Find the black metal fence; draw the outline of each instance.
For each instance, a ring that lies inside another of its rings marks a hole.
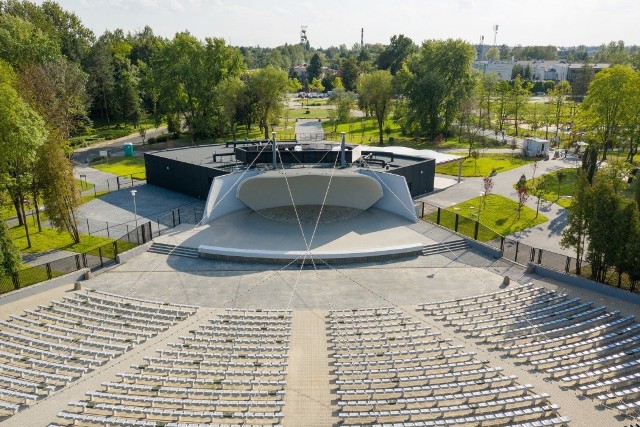
[[[570,256],[533,247],[501,235],[493,230],[485,226],[475,219],[469,218],[458,213],[420,200],[416,205],[417,214],[424,220],[432,222],[502,251],[502,258],[522,264],[533,263],[567,273],[575,273],[579,267],[588,266],[583,261]]]
[[[77,254],[21,270],[9,276],[0,276],[0,294],[25,287],[86,268],[95,271],[115,264],[119,254],[147,242],[152,239],[151,222],[148,222],[125,234],[117,240],[82,253]]]
[[[181,207],[173,210],[169,213],[161,217],[156,219],[157,230],[155,235],[158,236],[165,230],[173,228],[181,224],[198,224],[201,220],[204,214],[204,208],[197,206],[187,206],[185,207]]]

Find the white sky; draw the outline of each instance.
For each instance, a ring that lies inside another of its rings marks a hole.
[[[499,25],[496,44],[570,46],[582,44],[595,45],[621,40],[627,45],[640,44],[638,25],[640,18],[640,0],[634,0],[474,0],[191,0],[57,0],[62,7],[77,14],[85,24],[98,35],[117,28],[134,32],[149,24],[157,35],[169,37],[180,31],[187,30],[197,37],[223,37],[231,45],[272,47],[299,42],[300,25],[306,25],[309,41],[313,47],[326,47],[344,44],[348,47],[360,42],[360,29],[364,28],[365,43],[387,43],[393,34],[404,34],[418,43],[428,39],[461,38],[472,43],[478,43],[482,34],[487,45],[493,44],[493,24]]]

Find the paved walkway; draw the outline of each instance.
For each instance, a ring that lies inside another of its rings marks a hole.
[[[564,249],[560,247],[561,234],[567,222],[566,210],[560,206],[543,200],[540,206],[540,212],[549,218],[547,222],[509,236],[530,246],[568,255],[574,255],[574,251],[570,249]],[[466,178],[460,183],[419,199],[444,207],[447,207],[478,196],[482,194],[482,186],[483,178],[479,177]],[[529,180],[533,175],[533,168],[530,164],[498,174],[494,179],[493,193],[517,200],[517,193],[513,186],[523,173]],[[579,159],[571,156],[565,159],[556,159],[545,161],[539,161],[535,176],[540,176],[564,168],[576,167]],[[527,206],[535,210],[537,201],[536,197],[530,196],[527,202]]]

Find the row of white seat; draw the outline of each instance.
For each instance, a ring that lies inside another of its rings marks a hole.
[[[475,353],[465,353],[463,345],[448,345],[449,340],[438,338],[425,340],[422,336],[433,333],[425,328],[400,335],[400,331],[390,333],[399,323],[420,324],[406,315],[388,309],[382,314],[369,312],[361,317],[358,312],[343,313],[338,317],[331,311],[328,320],[330,343],[334,362],[339,406],[343,410],[338,414],[344,424],[374,422],[395,424],[426,422],[426,418],[438,418],[438,422],[462,415],[474,420],[477,425],[498,420],[504,422],[506,413],[517,414],[512,420],[527,421],[554,416],[558,406],[548,404],[548,395],[531,395],[531,385],[521,386],[514,383],[516,378],[503,376],[501,367],[489,367],[487,361],[474,359]],[[370,325],[376,333],[365,338],[360,332]],[[407,348],[412,348],[410,355],[403,355]],[[530,287],[523,287],[522,291],[531,291]],[[550,411],[542,411],[543,406]],[[387,349],[394,351],[385,354]]]
[[[99,323],[99,318],[93,323],[85,321],[80,318],[75,318],[65,315],[56,315],[48,313],[42,310],[26,310],[25,313],[31,319],[40,323],[47,322],[48,324],[61,325],[72,330],[76,330],[91,334],[96,332],[113,334],[111,335],[121,337],[126,340],[130,338],[133,342],[136,339],[144,340],[155,336],[156,332],[147,332],[139,330],[127,329],[123,322],[109,326]]]
[[[392,395],[407,396],[436,396],[468,392],[484,391],[485,392],[496,388],[515,386],[517,377],[513,375],[499,375],[491,378],[479,379],[438,384],[422,384],[414,386],[406,386],[396,385],[392,387],[384,388],[337,389],[337,394],[343,398],[358,398],[362,396]]]
[[[222,313],[187,336],[180,337],[178,342],[170,343],[171,349],[158,350],[156,356],[145,357],[145,364],[132,366],[133,372],[117,374],[121,382],[104,383],[101,391],[87,392],[87,399],[79,402],[72,402],[70,409],[61,413],[59,418],[69,420],[73,417],[112,416],[122,420],[143,418],[144,422],[181,423],[235,423],[241,422],[277,424],[282,417],[291,319],[290,313],[280,311],[266,312],[235,311]],[[234,336],[233,330],[225,330],[223,334],[208,334],[218,330],[218,326],[232,326],[241,336]],[[265,338],[255,331],[256,326],[266,333],[275,329],[278,334],[270,338]]]
[[[634,316],[628,316],[615,319],[609,323],[602,324],[591,328],[580,330],[576,332],[544,339],[537,339],[503,347],[500,349],[508,354],[506,355],[517,355],[523,352],[531,352],[548,348],[563,347],[571,343],[580,342],[591,339],[598,339],[605,340],[612,337],[623,336],[634,333],[640,333],[640,324],[634,323]]]
[[[360,360],[338,361],[333,362],[333,366],[343,369],[347,369],[351,368],[356,369],[361,369],[365,366],[369,367],[382,366],[390,366],[394,367],[406,365],[413,365],[418,364],[422,366],[427,366],[436,365],[442,362],[443,358],[441,355],[433,356],[423,356],[421,355],[417,357],[405,358],[375,359],[377,360]],[[447,356],[447,360],[450,362],[455,361],[471,361],[477,353],[461,351]]]
[[[488,421],[493,422],[500,422],[502,419],[481,416],[477,417],[454,418],[434,420],[422,421],[414,421],[395,423],[385,423],[381,424],[375,423],[363,425],[353,425],[350,427],[442,427],[467,425],[474,426],[483,425],[483,423]],[[568,426],[571,420],[569,417],[557,417],[553,418],[546,418],[539,420],[529,421],[521,423],[516,423],[510,422],[508,427],[564,427]]]
[[[547,299],[552,297],[553,291],[549,291],[541,287],[529,287],[531,288],[521,289],[507,295],[494,298],[488,298],[482,301],[444,308],[438,311],[432,310],[424,311],[428,314],[439,320],[448,321],[450,318],[455,320],[467,313],[471,315],[477,314],[481,316],[485,315],[487,311],[499,311],[501,307],[508,308],[506,309],[518,307],[520,301],[525,301],[529,304],[534,304],[542,299]]]
[[[140,308],[138,304],[134,305],[129,303],[123,305],[107,304],[100,300],[84,297],[84,294],[79,294],[74,297],[64,296],[63,301],[68,304],[94,309],[111,313],[118,315],[124,315],[133,318],[144,319],[148,319],[153,323],[167,323],[172,324],[177,321],[183,320],[189,316],[180,312],[163,312],[159,310],[145,310]]]
[[[157,405],[165,409],[169,406],[173,406],[183,410],[189,407],[204,407],[208,408],[219,407],[239,407],[248,408],[257,407],[282,408],[282,399],[256,399],[253,395],[251,399],[239,400],[215,399],[189,398],[174,398],[151,396],[143,396],[117,393],[99,392],[86,392],[89,402],[98,403],[110,403],[114,401],[118,404],[124,405],[124,402],[133,402],[137,405],[141,404],[147,406],[153,407]]]
[[[422,310],[430,309],[432,308],[437,311],[447,307],[457,307],[461,305],[469,305],[488,300],[493,300],[499,297],[515,294],[521,291],[525,291],[533,288],[532,282],[515,286],[511,286],[503,290],[499,291],[482,294],[466,297],[431,302],[420,304],[419,307]]]
[[[541,406],[533,406],[529,407],[484,414],[474,414],[465,416],[450,414],[448,418],[442,418],[434,421],[433,425],[477,425],[503,423],[507,422],[510,427],[516,424],[523,424],[522,418],[529,419],[540,419],[544,417],[555,417],[560,406],[553,404],[544,404]],[[379,411],[373,414],[369,412],[351,413],[347,413],[350,417],[357,418],[369,418],[378,421],[380,417],[396,417],[405,419],[400,423],[419,422],[423,420],[416,420],[415,417],[423,415],[429,410],[400,410],[398,411]],[[442,415],[446,417],[447,413]],[[430,420],[424,420],[426,423]]]
[[[90,289],[85,292],[91,295],[99,295],[116,300],[127,302],[135,302],[139,303],[143,306],[166,308],[184,309],[187,312],[194,313],[201,307],[194,305],[175,303],[170,303],[163,301],[157,301],[146,299],[142,299],[134,297],[121,295],[99,290]]]
[[[166,387],[158,387],[154,385],[131,384],[124,382],[107,382],[101,383],[106,393],[116,389],[120,394],[128,394],[142,396],[150,395],[153,396],[167,395],[176,396],[182,396],[189,395],[195,398],[218,396],[257,398],[276,398],[281,399],[284,394],[284,390],[248,390],[226,389],[202,388]]]
[[[356,406],[397,405],[407,407],[416,405],[424,407],[428,405],[436,405],[442,402],[449,405],[456,402],[461,401],[465,404],[470,404],[476,401],[482,402],[493,401],[502,401],[508,398],[518,398],[527,397],[529,392],[533,386],[529,384],[522,386],[507,387],[499,389],[485,390],[477,392],[468,392],[464,393],[433,396],[400,397],[398,398],[377,398],[365,400],[342,400],[337,404],[340,406]]]
[[[149,336],[154,336],[168,328],[168,325],[157,325],[134,319],[128,318],[110,316],[99,317],[103,314],[94,310],[79,308],[61,303],[49,306],[39,305],[38,309],[47,313],[52,314],[58,317],[75,319],[78,322],[101,325],[108,325],[111,327],[120,327],[127,331],[134,331],[141,336],[145,331],[152,334]]]
[[[109,427],[158,427],[158,422],[154,421],[149,421],[137,419],[117,417],[105,415],[93,415],[81,413],[76,413],[63,411],[57,416],[73,423],[94,424],[98,426]],[[165,427],[239,427],[246,424],[239,424],[227,423],[223,424],[213,423],[197,423],[167,422],[163,422]],[[251,427],[281,427],[281,424],[267,424],[263,425],[251,423]],[[50,424],[49,427],[58,427],[54,424]]]
[[[37,310],[27,310],[21,315],[12,315],[6,320],[0,320],[0,404],[13,405],[29,405],[77,379],[170,326],[184,317],[175,316],[169,321],[170,316],[157,308],[151,311],[129,309],[106,303],[111,297],[90,297],[83,293],[76,293],[46,306],[40,305]],[[139,313],[147,313],[150,317],[142,319]],[[136,307],[144,304],[134,300]],[[185,314],[191,314],[196,310],[190,310]]]
[[[481,306],[473,308],[468,308],[456,315],[440,315],[447,325],[455,326],[471,318],[476,319],[483,319],[492,317],[498,311],[502,314],[524,312],[547,304],[551,302],[560,302],[567,299],[567,295],[558,293],[553,291],[547,292],[539,288],[538,291],[527,296],[520,297],[514,300]],[[433,315],[436,319],[439,315]]]
[[[26,315],[20,316],[11,315],[9,319],[17,324],[27,325],[33,327],[45,327],[49,331],[55,331],[58,333],[75,338],[90,335],[92,339],[105,342],[109,344],[114,343],[125,343],[129,345],[136,345],[144,342],[145,338],[134,335],[127,335],[115,333],[115,331],[111,331],[109,335],[104,334],[95,328],[89,331],[83,331],[75,321],[72,325],[66,324],[63,326],[59,326],[55,323],[43,322],[42,319],[35,319]]]

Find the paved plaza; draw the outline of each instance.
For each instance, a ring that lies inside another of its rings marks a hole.
[[[503,367],[506,374],[517,376],[520,383],[531,383],[536,393],[549,393],[551,401],[560,405],[560,413],[573,419],[571,425],[623,426],[625,422],[609,409],[595,408],[591,401],[579,398],[573,390],[561,387],[561,383],[546,381],[543,375],[502,357],[452,328],[425,317],[415,309],[419,304],[505,290],[504,275],[511,278],[511,287],[530,282],[621,311],[625,314],[640,315],[640,308],[631,297],[627,299],[550,280],[527,272],[525,267],[495,258],[488,252],[469,248],[386,262],[330,266],[317,259],[302,266],[281,266],[228,262],[170,256],[146,252],[83,283],[83,287],[131,297],[202,306],[196,316],[169,329],[143,345],[89,374],[71,385],[4,421],[2,426],[47,426],[70,401],[81,399],[85,391],[98,389],[101,383],[114,380],[115,373],[127,371],[128,367],[142,362],[143,358],[219,315],[224,308],[291,309],[293,314],[284,417],[281,423],[286,426],[330,426],[338,423],[334,401],[325,316],[332,310],[384,307],[393,307],[432,330],[445,335],[491,365]],[[21,298],[7,298],[2,307],[2,318],[70,294],[71,282],[42,292],[31,289]],[[418,223],[412,230],[429,236],[434,242],[445,243],[460,239],[451,232],[426,223]],[[183,224],[160,240],[177,244],[192,237],[194,229]]]

